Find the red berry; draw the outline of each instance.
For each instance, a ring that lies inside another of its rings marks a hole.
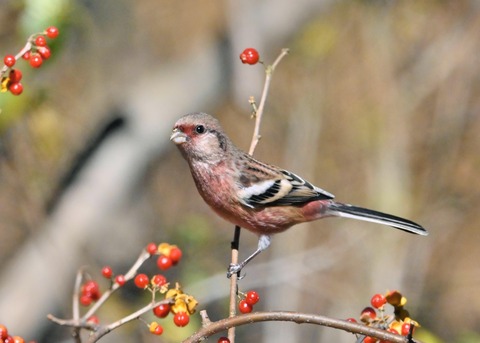
[[[113,273],[113,271],[111,267],[109,266],[104,266],[101,271],[103,276],[108,279],[110,279],[112,277]]]
[[[373,307],[378,309],[382,307],[387,302],[385,296],[381,294],[375,294],[371,299],[371,303]]]
[[[346,321],[353,323],[357,323],[357,320],[353,318],[347,318]]]
[[[217,342],[218,343],[230,343],[230,342],[229,338],[225,337],[220,337]]]
[[[377,339],[370,336],[367,336],[363,341],[363,343],[373,343],[377,342]]]
[[[156,335],[161,335],[163,332],[163,327],[160,325],[158,325],[158,327],[157,325],[152,333]]]
[[[16,61],[15,56],[11,55],[6,55],[4,58],[4,64],[8,67],[12,67],[15,63]]]
[[[81,305],[85,306],[89,306],[92,302],[92,298],[88,295],[82,295],[79,300]]]
[[[11,70],[9,74],[10,81],[13,83],[20,82],[20,81],[22,78],[22,72],[18,69],[11,69]]]
[[[240,312],[246,314],[244,313],[248,313],[252,312],[253,308],[252,305],[248,304],[245,300],[241,300],[238,305],[239,309]]]
[[[186,326],[189,322],[189,315],[185,312],[179,312],[177,313],[176,313],[173,319],[174,322],[176,326],[181,327],[182,327]]]
[[[32,53],[30,56],[30,65],[34,68],[38,68],[42,65],[43,61],[43,60],[40,54],[38,53]]]
[[[410,323],[403,323],[401,329],[401,335],[406,336],[410,333],[411,327],[412,324]]]
[[[151,255],[154,255],[158,250],[157,245],[154,243],[150,243],[145,247],[147,248],[145,248],[147,252]]]
[[[46,36],[52,39],[56,38],[59,34],[59,29],[54,26],[49,26],[45,31]]]
[[[124,275],[117,275],[115,278],[115,282],[120,286],[123,286],[124,285],[126,281]]]
[[[43,46],[45,47],[39,47],[37,51],[41,56],[43,59],[44,60],[49,59],[51,55],[51,51],[49,47],[47,46]]]
[[[3,342],[4,343],[14,343],[13,337],[12,336],[8,336]]]
[[[161,270],[165,270],[169,269],[172,265],[172,261],[168,256],[164,255],[160,255],[157,260],[157,265]]]
[[[168,304],[161,304],[153,308],[153,311],[154,315],[160,318],[164,318],[169,315],[170,309],[170,305]]]
[[[367,307],[363,309],[360,316],[362,321],[368,321],[376,318],[376,313],[374,309],[370,307]]]
[[[23,338],[19,336],[14,336],[12,337],[13,339],[13,343],[23,343],[25,342]]]
[[[173,247],[170,251],[170,252],[169,256],[172,261],[172,262],[174,265],[178,263],[180,260],[182,256],[182,250],[177,247]]]
[[[147,275],[145,274],[137,274],[134,280],[135,285],[139,288],[143,289],[147,287],[149,283],[149,279]]]
[[[88,296],[93,300],[98,300],[100,296],[100,292],[99,288],[98,283],[92,280],[89,280],[83,285],[81,289],[82,295],[84,295]]]
[[[87,319],[87,323],[88,322],[95,324],[99,324],[99,318],[95,315],[93,315]]]
[[[157,335],[161,335],[163,332],[163,327],[156,322],[152,322],[149,326],[149,331],[153,334]]]
[[[257,50],[253,48],[247,48],[240,54],[240,58],[242,62],[242,63],[247,64],[245,63],[252,65],[256,64],[259,60],[259,54]]]
[[[159,274],[157,274],[153,276],[151,281],[153,285],[153,286],[160,287],[166,284],[167,283],[167,279],[163,275]]]
[[[6,326],[1,324],[0,325],[0,339],[6,339],[8,336],[8,330]]]
[[[24,59],[25,60],[29,60],[31,56],[31,52],[29,51],[28,51],[26,52],[22,55],[23,60]]]
[[[23,85],[19,82],[14,82],[10,84],[8,88],[10,92],[14,95],[20,95],[23,91]]]
[[[42,47],[46,46],[47,42],[46,43],[46,39],[43,35],[39,35],[41,36],[36,37],[35,41],[35,45],[40,46],[38,47]]]
[[[254,305],[260,300],[258,293],[256,291],[250,290],[252,291],[247,292],[245,300],[248,304],[253,306]]]

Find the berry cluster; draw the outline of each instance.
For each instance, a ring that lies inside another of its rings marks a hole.
[[[241,313],[245,314],[249,313],[253,311],[253,306],[258,303],[260,299],[259,295],[256,291],[252,290],[251,290],[246,293],[238,292],[239,301],[238,304],[238,308]],[[217,343],[230,343],[230,339],[224,336],[223,336],[218,339]]]
[[[252,312],[253,308],[253,304],[254,306],[260,299],[260,298],[257,292],[253,290],[249,290],[246,294],[242,294],[242,297],[238,304],[239,311],[244,314]]]
[[[147,246],[147,250],[151,255],[158,254],[157,265],[161,270],[166,270],[173,266],[177,265],[180,260],[181,260],[182,256],[182,251],[175,245],[171,245],[167,243],[162,243],[156,249],[152,249],[151,243]]]
[[[97,301],[100,297],[101,293],[100,292],[99,286],[97,282],[93,280],[87,280],[81,287],[80,292],[81,292],[79,300],[82,305],[84,306],[88,306],[93,302]]]
[[[53,39],[57,37],[60,31],[55,27],[51,26],[41,33],[37,33],[30,36],[25,46],[20,53],[16,56],[9,54],[4,57],[4,66],[1,72],[1,91],[4,92],[9,91],[14,95],[20,95],[23,91],[23,86],[21,82],[22,74],[19,69],[12,69],[20,57],[28,61],[32,68],[39,68],[45,60],[51,57],[51,51],[47,43],[46,37]]]
[[[7,327],[4,325],[0,324],[0,342],[3,343],[25,343],[25,340],[20,336],[11,336],[8,331]],[[34,341],[30,341],[30,343],[35,343]]]
[[[385,330],[391,333],[406,336],[411,338],[414,328],[419,325],[417,322],[411,319],[408,311],[404,307],[407,301],[407,300],[399,291],[390,291],[385,294],[375,294],[371,299],[371,303],[372,307],[367,307],[363,309],[360,315],[360,321],[366,325]],[[363,340],[364,343],[389,343],[389,341],[378,341],[375,337],[366,336]],[[385,313],[385,306],[387,303],[394,307],[393,315],[389,315]],[[347,321],[352,322],[358,322],[353,318],[348,318]]]
[[[259,54],[257,50],[253,48],[246,48],[239,56],[241,61],[245,64],[254,65],[258,63],[260,59]]]
[[[102,299],[106,297],[114,290],[125,285],[128,281],[132,279],[136,287],[151,292],[153,299],[159,294],[165,297],[165,300],[153,308],[153,314],[159,318],[166,318],[171,312],[173,315],[173,321],[176,326],[183,327],[189,323],[191,314],[193,314],[198,303],[194,297],[184,293],[181,289],[179,284],[176,284],[174,288],[169,288],[169,284],[166,277],[161,274],[156,274],[150,277],[143,273],[138,273],[139,263],[136,269],[129,271],[126,275],[121,274],[115,275],[110,266],[104,266],[101,271],[102,276],[110,281],[110,289],[104,295]],[[144,250],[142,262],[156,255],[160,255],[156,263],[161,270],[165,270],[178,264],[182,256],[182,251],[175,245],[171,245],[167,243],[162,243],[158,245],[154,243],[149,243]],[[80,288],[79,293],[79,300],[81,305],[88,306],[101,298],[101,294],[99,286],[97,282],[89,279]],[[157,336],[163,334],[163,328],[158,322],[154,321],[148,325],[149,331]],[[99,324],[99,320],[97,316],[92,315],[86,321],[95,324]]]
[[[184,327],[188,325],[190,320],[190,315],[193,314],[198,303],[194,297],[184,293],[177,284],[175,288],[169,289],[165,294],[165,300],[169,300],[169,302],[162,303],[153,308],[153,314],[159,318],[166,318],[171,312],[173,315],[173,321],[176,326],[180,327]],[[159,335],[163,333],[163,327],[158,322],[154,321],[150,323],[149,328],[150,332],[154,334]]]

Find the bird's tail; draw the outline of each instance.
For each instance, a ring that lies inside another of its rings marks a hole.
[[[377,223],[390,226],[398,229],[412,233],[426,236],[428,233],[423,227],[416,223],[409,220],[388,214],[368,209],[341,203],[333,202],[329,207],[329,212],[335,216],[349,218]]]

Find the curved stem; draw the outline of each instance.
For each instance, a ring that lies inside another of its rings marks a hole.
[[[298,313],[292,312],[279,311],[275,312],[258,312],[241,315],[212,322],[187,339],[182,343],[194,343],[202,341],[211,336],[219,332],[224,331],[232,327],[251,324],[255,322],[274,321],[281,321],[294,322],[298,324],[312,324],[329,327],[357,334],[374,337],[383,340],[389,341],[395,343],[408,343],[407,337],[390,333],[384,330],[379,329],[360,324],[313,314]],[[422,342],[413,339],[411,342],[418,343]]]

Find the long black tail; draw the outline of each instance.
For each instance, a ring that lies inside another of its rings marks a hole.
[[[377,223],[386,225],[405,231],[412,233],[426,236],[428,233],[423,227],[416,223],[409,220],[388,214],[368,209],[341,203],[334,202],[328,207],[332,215],[342,217],[349,218]]]

